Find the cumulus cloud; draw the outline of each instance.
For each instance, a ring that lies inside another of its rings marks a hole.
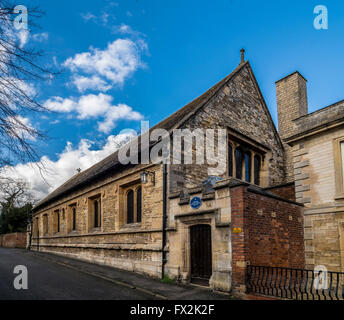
[[[61,185],[67,180],[76,174],[78,168],[84,170],[95,164],[114,152],[121,146],[136,136],[131,132],[127,132],[116,136],[112,135],[108,137],[106,142],[99,150],[92,150],[93,142],[83,138],[75,149],[72,143],[68,142],[63,152],[59,154],[56,161],[51,160],[50,158],[45,156],[41,158],[41,163],[40,167],[35,163],[19,164],[13,167],[5,167],[0,170],[0,176],[23,180],[28,182],[33,194],[37,199],[41,199]],[[40,172],[43,165],[45,169],[44,172]]]
[[[112,85],[108,84],[106,81],[102,80],[99,76],[95,75],[91,77],[86,77],[81,75],[74,75],[72,79],[72,83],[76,86],[79,91],[80,92],[84,92],[88,89],[96,90],[100,91],[105,92],[111,89]]]
[[[103,50],[91,47],[89,52],[80,53],[67,59],[63,65],[71,70],[74,74],[71,81],[77,86],[80,91],[84,91],[87,89],[99,90],[101,88],[107,88],[116,85],[123,85],[126,79],[130,77],[138,68],[142,68],[145,66],[141,59],[140,53],[147,48],[146,43],[142,40],[135,42],[129,39],[117,39],[111,43]],[[86,76],[90,78],[89,80],[85,80]]]
[[[132,110],[132,108],[124,104],[119,104],[116,106],[108,109],[106,115],[105,120],[102,122],[98,122],[98,127],[99,131],[106,133],[108,133],[114,128],[115,124],[118,120],[119,119],[123,119],[137,121],[142,120],[143,118],[141,114],[137,112]]]
[[[131,107],[124,104],[120,104],[114,105],[112,96],[101,93],[97,95],[91,94],[82,96],[78,99],[72,98],[68,98],[54,97],[48,100],[44,103],[44,107],[50,110],[63,113],[68,112],[75,112],[78,119],[85,119],[102,117],[103,121],[98,121],[98,131],[105,133],[109,133],[116,126],[116,122],[120,120],[129,120],[138,121],[143,119],[143,116],[138,112],[133,110]]]

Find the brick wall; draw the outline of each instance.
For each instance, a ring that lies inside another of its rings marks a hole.
[[[269,188],[263,189],[274,194],[282,198],[293,201],[296,201],[295,188],[295,183],[288,183],[290,184],[279,185],[281,186],[276,186]]]
[[[302,206],[290,201],[282,199],[251,187],[245,186],[240,186],[231,189],[232,211],[232,225],[233,229],[232,236],[233,272],[233,293],[243,293],[245,290],[245,274],[246,264],[268,266],[283,267],[304,268],[304,252]],[[238,233],[234,233],[234,228],[241,228],[242,232]]]
[[[23,232],[24,233],[14,233],[10,234],[0,235],[0,247],[13,248],[26,248],[26,246],[27,234]]]

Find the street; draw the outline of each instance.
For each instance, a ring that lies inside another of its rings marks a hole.
[[[207,288],[196,286],[173,283],[164,283],[157,279],[131,272],[94,264],[48,253],[27,251],[22,249],[12,249],[0,248],[0,300],[154,300],[158,299],[171,300],[229,300],[228,295],[213,292]],[[19,290],[14,287],[14,279],[21,275],[14,273],[15,266],[25,266],[28,271],[28,290]]]
[[[0,300],[78,300],[98,300],[153,299],[150,295],[132,289],[117,285],[108,281],[85,274],[35,256],[30,253],[23,250],[0,248]],[[13,283],[16,276],[13,272],[16,265],[23,265],[27,267],[28,271],[28,290],[15,290]]]

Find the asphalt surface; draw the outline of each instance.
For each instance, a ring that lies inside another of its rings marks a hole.
[[[83,273],[41,258],[23,250],[0,248],[0,300],[138,300],[152,300],[152,296],[148,294],[129,288],[114,284],[112,282]],[[28,273],[28,290],[16,290],[13,283],[15,278],[19,274],[14,274],[14,268],[18,265],[23,265],[27,267]]]
[[[213,292],[207,288],[177,283],[164,283],[158,279],[110,267],[43,252],[34,252],[21,249],[12,249],[0,248],[0,300],[201,300],[205,301],[216,300],[229,300],[230,296]],[[14,268],[19,265],[24,265],[28,271],[28,290],[15,290],[14,281],[18,274],[14,274]]]

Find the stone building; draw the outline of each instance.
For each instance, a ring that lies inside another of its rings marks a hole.
[[[284,145],[275,127],[249,62],[244,60],[242,51],[242,61],[234,71],[202,95],[148,131],[149,135],[156,129],[165,129],[169,137],[176,135],[176,130],[187,129],[195,134],[196,141],[200,130],[219,128],[226,131],[225,142],[227,153],[219,159],[225,166],[224,172],[216,177],[209,175],[209,168],[213,166],[212,162],[188,164],[184,162],[175,162],[176,154],[171,154],[170,162],[158,163],[122,164],[118,151],[85,171],[78,173],[34,207],[32,249],[51,252],[159,277],[167,276],[182,281],[200,283],[222,291],[245,290],[245,266],[249,264],[304,268],[303,205],[295,201],[294,183],[288,180],[287,159]],[[160,139],[145,146],[142,135],[138,140],[139,146],[138,157],[158,146]],[[185,140],[179,156],[184,159],[190,154],[196,157],[199,151],[194,147],[186,148]]]
[[[344,271],[344,145],[344,101],[340,101],[327,107],[308,114],[307,93],[307,81],[298,71],[276,82],[279,123],[279,133],[286,147],[287,175],[290,180],[295,180],[296,201],[305,205],[304,215],[306,267],[312,269],[318,265],[325,265],[329,271]]]

